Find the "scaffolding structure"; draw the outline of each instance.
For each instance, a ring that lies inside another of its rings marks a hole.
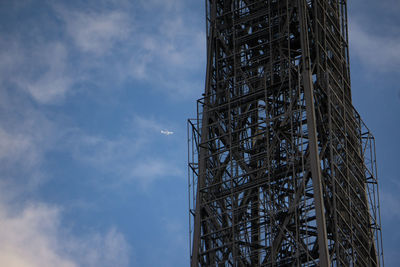
[[[197,118],[188,121],[189,161],[189,185],[191,266],[383,266],[383,254],[374,138],[352,105],[350,83],[346,0],[206,0],[207,40],[207,65],[205,94],[197,103]]]

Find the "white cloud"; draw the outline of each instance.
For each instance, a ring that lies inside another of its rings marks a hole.
[[[78,130],[65,137],[65,148],[71,152],[75,159],[84,164],[88,164],[105,173],[111,174],[113,180],[107,182],[107,185],[118,185],[128,183],[135,181],[143,187],[147,187],[155,181],[167,177],[175,177],[183,175],[176,162],[173,161],[171,155],[174,151],[163,150],[162,146],[164,142],[160,137],[160,130],[164,128],[162,123],[154,119],[135,115],[129,126],[123,131],[123,135],[115,137],[110,137],[91,135]],[[159,151],[164,151],[164,154],[160,154]]]
[[[351,55],[356,56],[365,66],[367,68],[376,72],[382,72],[391,71],[398,72],[400,68],[400,34],[386,32],[374,33],[369,32],[365,25],[358,23],[357,19],[354,19],[350,25],[350,33],[349,31],[350,41]]]
[[[43,163],[45,159],[46,153],[52,149],[62,134],[62,130],[57,130],[53,122],[35,108],[24,98],[14,91],[9,90],[5,90],[0,87],[0,123],[0,182],[14,189],[10,191],[22,191],[29,192],[45,180],[46,174],[43,169]],[[7,190],[2,193],[9,193]]]
[[[71,88],[73,81],[68,72],[67,66],[67,51],[64,45],[61,43],[55,42],[57,43],[49,43],[35,49],[43,51],[38,53],[46,52],[36,58],[40,60],[41,67],[45,69],[44,73],[39,74],[36,79],[34,70],[32,70],[29,78],[18,78],[20,79],[17,83],[23,88],[27,90],[34,98],[36,100],[41,103],[49,103],[63,98],[67,91]],[[36,69],[36,66],[32,67]]]
[[[6,266],[15,267],[19,266],[24,267],[33,266],[31,267],[40,266],[55,266],[70,267],[77,266],[73,261],[62,255],[56,249],[58,243],[55,237],[58,225],[58,213],[56,209],[52,209],[44,206],[32,206],[28,207],[21,212],[16,214],[11,214],[3,204],[0,208],[0,262],[2,266]]]
[[[182,0],[139,0],[139,1],[143,8],[150,9],[161,8],[165,10],[177,9],[181,6],[182,2]]]
[[[136,179],[141,182],[142,186],[146,187],[156,180],[163,179],[170,176],[183,176],[182,172],[176,165],[169,161],[164,158],[160,157],[161,158],[149,158],[134,162],[131,174]]]
[[[130,258],[130,252],[129,254],[130,247],[122,234],[113,228],[104,234],[97,233],[87,237],[84,239],[74,237],[68,244],[68,249],[73,258],[79,263],[79,266],[101,267],[118,266],[129,266]]]
[[[39,104],[59,104],[66,96],[73,95],[83,83],[94,85],[97,90],[116,90],[119,83],[135,80],[145,81],[155,90],[161,91],[175,99],[181,99],[202,91],[204,77],[199,77],[197,73],[205,68],[205,33],[203,29],[199,29],[192,16],[181,9],[182,1],[167,1],[151,0],[141,1],[135,5],[117,1],[110,3],[101,3],[95,6],[91,3],[79,9],[57,4],[50,5],[62,23],[52,21],[46,29],[35,25],[37,39],[25,39],[16,35],[10,36],[9,41],[0,41],[0,71],[5,74],[0,78],[0,82],[10,82],[16,84],[31,95]],[[139,8],[146,14],[158,14],[151,19],[141,19]],[[58,33],[55,38],[48,34],[47,30]],[[51,27],[58,24],[57,30]]]
[[[169,17],[165,18],[157,29],[157,31],[152,33],[144,33],[140,41],[141,49],[152,59],[147,61],[159,67],[163,66],[164,72],[168,73],[177,69],[199,69],[199,63],[203,61],[205,49],[205,33],[201,31],[197,31],[189,27],[183,17],[178,15],[178,16],[172,19]],[[150,73],[151,75],[151,69],[149,68]]]
[[[14,75],[19,71],[20,67],[24,62],[24,52],[20,46],[21,46],[20,42],[14,38],[12,39],[8,39],[4,38],[0,38],[0,71],[2,75],[0,75],[0,85],[4,86],[5,82],[9,81],[10,76]]]
[[[132,30],[132,26],[129,20],[129,15],[122,11],[114,10],[101,12],[85,11],[74,11],[58,8],[60,11],[61,17],[65,20],[67,32],[71,36],[78,48],[85,52],[89,52],[100,55],[111,49],[116,42],[126,39]]]
[[[129,246],[122,235],[112,228],[108,233],[102,234],[97,233],[86,237],[78,237],[68,234],[68,230],[63,228],[61,222],[61,213],[59,208],[38,203],[26,205],[20,211],[15,211],[15,207],[6,206],[4,203],[0,203],[0,265],[11,267],[51,267],[55,266],[66,267],[89,266],[89,267],[128,266],[129,262]]]
[[[31,170],[39,164],[41,157],[39,149],[37,145],[33,139],[32,141],[32,136],[20,133],[15,134],[7,133],[4,129],[0,128],[0,165],[2,170],[10,166],[14,167],[19,165],[27,170]]]
[[[130,55],[124,55],[122,61],[106,62],[99,63],[107,53],[119,51],[116,47],[127,47],[122,41],[129,37],[132,38],[132,30],[133,26],[127,13],[122,10],[125,2],[121,2],[120,9],[84,9],[79,11],[55,5],[51,5],[56,13],[65,24],[65,28],[58,24],[56,30],[52,25],[57,25],[51,20],[48,25],[33,24],[32,27],[35,31],[35,38],[31,38],[28,34],[22,34],[18,32],[12,32],[8,34],[4,34],[0,40],[0,82],[3,86],[16,87],[26,92],[37,102],[41,104],[59,104],[69,94],[78,89],[77,85],[82,81],[96,83],[97,78],[93,74],[93,70],[100,70],[108,75],[111,70],[118,74],[128,60],[129,62]],[[59,33],[55,38],[49,32]],[[120,74],[113,76],[126,77]]]
[[[157,25],[148,29],[144,28],[133,40],[137,48],[133,54],[128,68],[131,72],[132,77],[139,80],[144,80],[154,86],[157,90],[161,90],[173,98],[185,98],[201,91],[203,86],[203,77],[198,77],[198,72],[205,68],[205,32],[194,25],[189,16],[180,12],[179,10],[168,11],[168,7],[163,9],[159,7],[155,9],[159,15],[157,19]]]
[[[144,131],[153,131],[158,132],[162,127],[160,122],[152,118],[148,118],[141,116],[135,115],[133,118],[133,124],[138,127],[136,128],[143,132]]]
[[[43,41],[28,43],[24,43],[24,40],[16,36],[9,36],[9,38],[4,38],[0,43],[0,48],[3,52],[0,52],[0,69],[2,76],[0,79],[0,84],[3,86],[15,85],[29,94],[37,103],[48,104],[55,103],[63,99],[65,95],[71,88],[74,82],[71,76],[72,75],[67,65],[68,55],[67,49],[62,42],[54,41]]]
[[[64,5],[50,4],[59,21],[51,21],[44,27],[38,23],[31,26],[35,29],[35,38],[29,38],[27,34],[4,36],[0,43],[0,70],[2,74],[0,82],[16,84],[40,104],[60,104],[65,97],[71,95],[86,83],[93,85],[99,90],[116,90],[118,83],[123,83],[132,79],[143,81],[152,86],[153,90],[161,91],[175,99],[196,95],[203,90],[203,77],[199,77],[198,72],[205,68],[205,34],[204,29],[199,28],[191,13],[182,8],[185,3],[179,0],[175,1],[148,0],[139,2],[135,5],[126,1],[102,1],[85,5],[79,9]],[[143,20],[142,16],[152,13],[152,19]]]

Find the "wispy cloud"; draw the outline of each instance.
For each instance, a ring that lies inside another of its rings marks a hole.
[[[34,52],[36,57],[34,66],[24,74],[26,77],[20,77],[16,83],[22,88],[28,91],[33,97],[37,101],[41,103],[50,103],[59,100],[64,97],[67,92],[71,87],[73,83],[73,79],[67,68],[67,51],[64,44],[56,42],[54,43],[48,43],[36,47]],[[42,68],[43,72],[39,73],[35,73],[37,68]],[[42,52],[46,50],[46,54]]]
[[[139,0],[140,3],[144,8],[149,9],[161,8],[165,10],[178,9],[180,8],[182,4],[182,0],[167,0],[169,1],[161,0]]]
[[[183,99],[201,92],[203,85],[203,77],[196,74],[205,67],[205,30],[200,28],[189,13],[180,6],[186,5],[181,1],[165,1],[151,0],[149,1],[140,1],[135,5],[117,1],[108,4],[90,3],[81,8],[52,4],[48,9],[54,11],[54,21],[44,29],[35,24],[35,38],[31,38],[14,35],[6,36],[0,42],[0,71],[10,74],[0,78],[0,82],[6,82],[16,84],[23,90],[30,94],[34,100],[41,104],[59,104],[69,95],[87,88],[81,88],[84,83],[94,84],[97,90],[116,90],[114,85],[132,81],[144,82],[155,91],[161,92],[174,99]],[[158,14],[148,21],[143,21],[143,15],[139,12]]]
[[[37,164],[39,157],[34,145],[30,136],[25,135],[21,133],[15,134],[11,134],[5,131],[5,129],[0,128],[0,161],[6,165],[12,165],[18,163],[24,156],[24,164],[30,167]]]
[[[66,207],[77,217],[72,220],[84,227],[93,229],[91,224],[97,217],[86,223],[79,212],[84,208],[91,216],[94,209],[100,210],[95,194],[106,188],[108,195],[114,186],[127,185],[142,192],[158,182],[186,176],[176,148],[181,143],[176,134],[165,139],[159,132],[164,129],[180,128],[161,118],[135,116],[124,125],[114,124],[118,129],[111,131],[91,128],[95,123],[85,121],[80,116],[81,103],[93,102],[93,98],[79,100],[77,96],[100,95],[106,91],[114,97],[104,101],[120,101],[114,92],[122,90],[118,83],[134,84],[131,90],[140,90],[135,86],[139,80],[145,87],[179,99],[191,94],[198,83],[191,75],[204,65],[199,61],[194,60],[204,49],[204,31],[192,31],[190,15],[183,13],[179,6],[186,3],[182,1],[136,1],[144,11],[152,14],[152,20],[142,21],[138,9],[131,13],[132,1],[116,0],[112,1],[100,0],[77,6],[66,1],[62,7],[45,2],[39,11],[30,12],[30,8],[36,8],[37,3],[29,1],[18,7],[13,5],[12,19],[19,21],[20,12],[29,16],[28,28],[16,26],[3,31],[0,41],[0,142],[0,265],[25,267],[48,266],[74,267],[79,266],[128,266],[132,250],[122,233],[111,225],[121,223],[119,218],[104,223],[107,230],[93,230],[89,234],[76,233],[67,227],[71,214],[63,211]],[[83,194],[74,190],[78,179],[80,185],[91,187]],[[126,111],[134,113],[135,108],[128,108],[124,111],[117,110],[119,116]],[[42,9],[46,15],[41,21],[37,19]],[[72,187],[66,189],[58,187],[65,182]],[[176,16],[170,20],[168,12],[175,12]],[[91,113],[87,112],[85,119],[92,120]],[[88,205],[77,209],[74,203]],[[56,202],[58,206],[45,202],[50,200]],[[91,112],[108,112],[96,110],[96,104]],[[70,179],[70,175],[76,175],[76,180]],[[64,168],[63,163],[71,168]]]
[[[196,26],[188,15],[178,10],[169,11],[168,7],[163,6],[157,2],[147,4],[153,4],[155,9],[159,15],[156,21],[156,25],[147,29],[143,29],[135,38],[134,42],[138,53],[134,53],[130,62],[131,75],[136,79],[143,80],[151,84],[159,90],[166,92],[173,98],[179,98],[193,96],[195,92],[200,92],[203,84],[203,77],[194,77],[193,74],[202,70],[205,66],[205,32]],[[170,1],[178,5],[179,2]]]
[[[107,52],[118,42],[126,39],[131,32],[133,26],[129,20],[128,14],[119,10],[105,10],[96,12],[94,11],[81,11],[71,10],[59,7],[57,10],[66,23],[67,32],[74,42],[77,47],[84,52],[88,52],[100,55]]]
[[[54,147],[61,133],[56,130],[54,123],[30,104],[24,97],[12,90],[6,90],[0,87],[0,163],[1,183],[11,187],[18,191],[24,190],[29,191],[33,189],[44,181],[47,175],[42,166],[45,159],[46,153]],[[24,183],[24,187],[19,185]],[[9,193],[7,190],[3,193]]]
[[[368,24],[360,23],[360,19],[354,18],[350,24],[350,41],[351,55],[355,57],[364,65],[366,69],[373,70],[376,72],[398,72],[400,69],[400,32],[395,31],[391,31],[385,28],[387,31],[380,32],[372,31],[368,28]]]
[[[106,183],[109,185],[115,185],[136,182],[144,188],[148,188],[154,181],[168,177],[173,177],[184,176],[182,171],[177,163],[171,160],[171,156],[174,152],[162,148],[164,142],[160,136],[160,129],[164,129],[164,124],[154,119],[136,115],[130,124],[124,132],[123,136],[110,137],[91,135],[85,133],[81,131],[73,131],[65,138],[67,147],[71,152],[76,160],[82,163],[90,165],[103,172],[112,174],[113,180]],[[164,150],[164,154],[159,153]]]
[[[178,176],[182,176],[184,175],[181,169],[176,166],[176,163],[170,161],[162,157],[157,158],[146,158],[138,161],[134,163],[131,174],[136,180],[140,181],[142,186],[146,188],[150,185],[156,180],[165,179],[165,177]]]
[[[63,228],[61,221],[62,219],[62,213],[58,207],[50,206],[40,203],[33,203],[24,205],[21,209],[16,209],[15,205],[4,205],[4,203],[0,203],[0,262],[2,266],[39,267],[51,267],[55,266],[68,267],[88,266],[93,267],[124,266],[129,266],[129,246],[122,235],[113,228],[104,234],[98,233],[81,237],[77,237],[71,234],[68,229]]]
[[[112,228],[105,233],[97,233],[89,235],[83,238],[78,238],[74,237],[69,240],[67,250],[75,261],[79,263],[79,266],[101,267],[116,266],[120,266],[122,267],[129,266],[131,253],[129,252],[130,246],[125,239],[124,235],[116,230],[115,228]]]
[[[22,212],[12,213],[1,204],[0,209],[0,261],[3,266],[20,266],[24,267],[31,266],[53,266],[72,267],[78,265],[57,250],[58,243],[55,237],[58,225],[58,211],[44,206],[34,206],[26,207]]]
[[[67,49],[63,43],[58,41],[34,41],[24,44],[24,40],[17,36],[6,36],[0,43],[0,48],[3,52],[0,52],[0,70],[2,74],[0,82],[3,87],[12,85],[28,93],[37,102],[43,104],[49,104],[59,102],[71,88],[74,82],[71,71],[67,64],[68,54]]]

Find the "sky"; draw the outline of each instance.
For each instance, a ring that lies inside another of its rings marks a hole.
[[[186,120],[196,115],[195,101],[203,93],[206,61],[204,0],[98,0],[94,1],[2,0],[0,4],[0,265],[13,267],[138,266],[189,266]],[[395,266],[400,255],[400,195],[399,152],[400,112],[400,85],[396,82],[400,72],[400,2],[396,0],[351,0],[349,4],[349,28],[353,103],[376,138],[385,260],[385,266]],[[170,135],[161,134],[161,130],[172,131]]]

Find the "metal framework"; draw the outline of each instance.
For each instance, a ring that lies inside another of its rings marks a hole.
[[[188,121],[189,153],[189,182],[191,266],[383,266],[383,260],[374,138],[351,103],[346,0],[206,0],[207,38],[207,65],[205,94],[198,102],[197,118]]]

